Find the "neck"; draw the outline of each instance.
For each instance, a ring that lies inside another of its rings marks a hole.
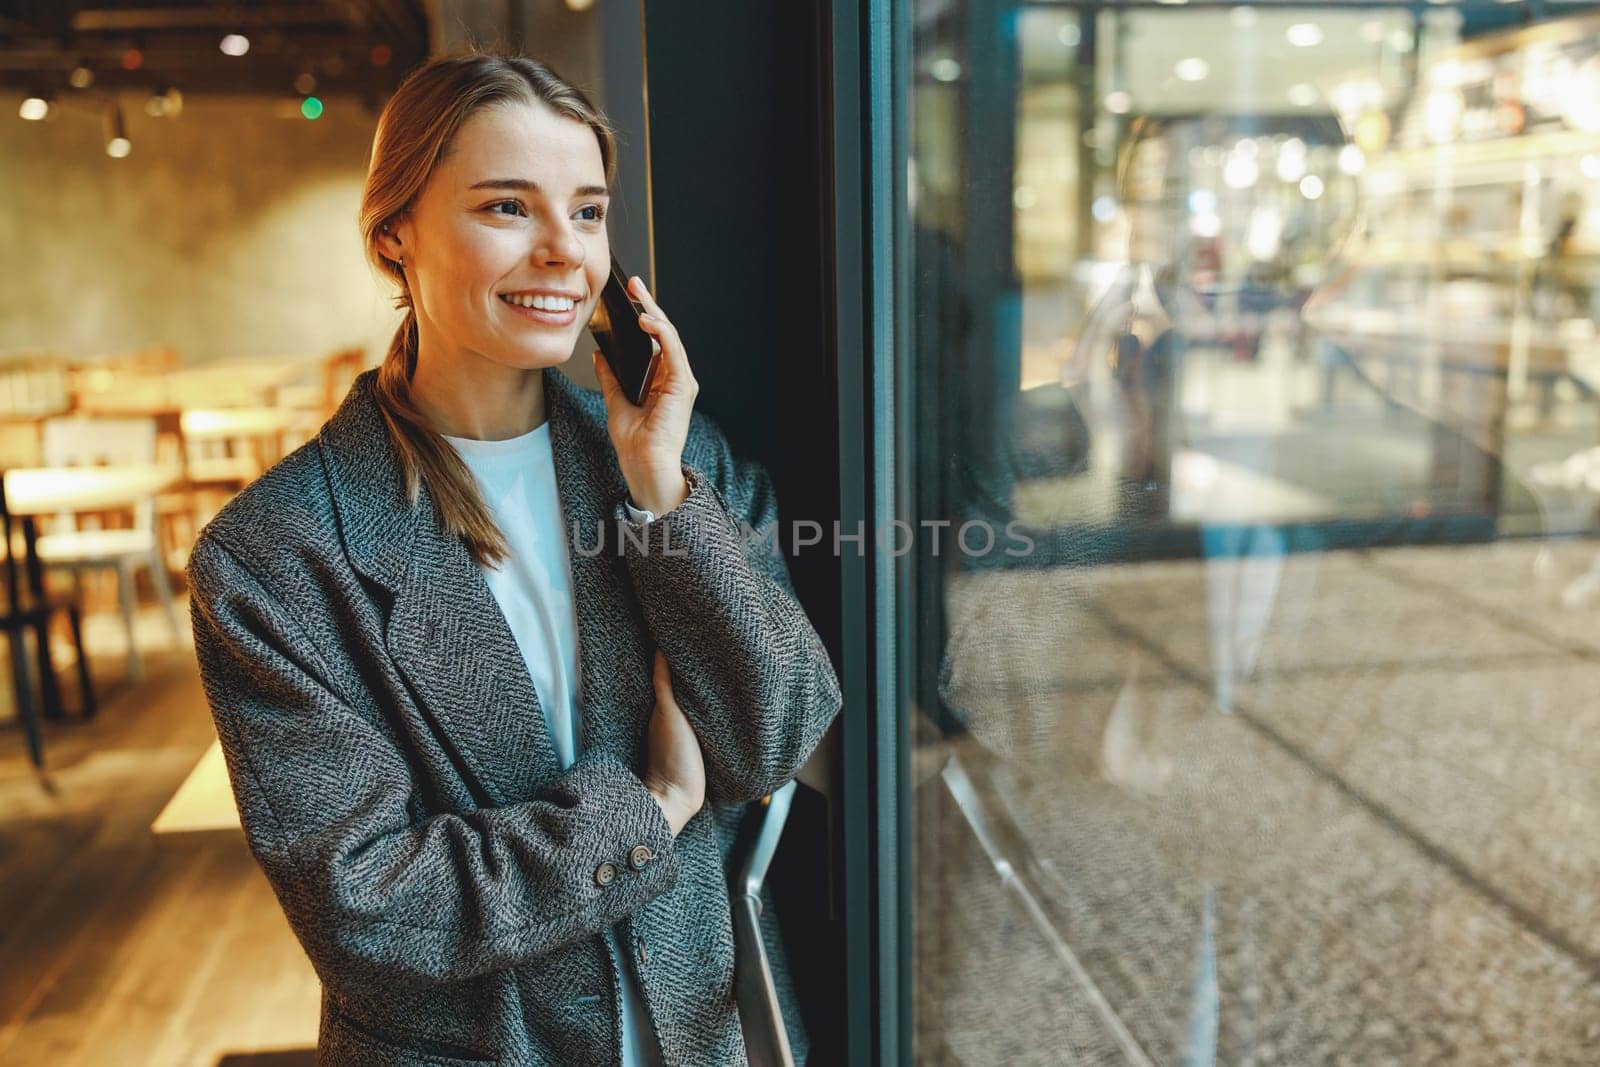
[[[542,425],[547,418],[542,368],[516,369],[472,355],[457,361],[430,359],[427,351],[420,353],[410,385],[411,398],[435,431],[449,436],[479,440],[502,440],[520,436]]]

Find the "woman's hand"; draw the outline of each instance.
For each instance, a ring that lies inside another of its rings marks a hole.
[[[634,505],[661,515],[686,499],[690,490],[680,465],[698,385],[689,368],[686,352],[676,331],[647,290],[642,279],[634,277],[629,280],[629,292],[647,311],[640,318],[640,326],[657,341],[662,352],[642,405],[636,406],[625,396],[610,367],[597,349],[592,356],[607,408],[608,429]]]
[[[663,652],[656,650],[653,678],[657,702],[647,728],[648,766],[643,780],[647,789],[657,801],[675,837],[704,804],[706,780],[704,762],[697,736],[673,695],[667,664]]]

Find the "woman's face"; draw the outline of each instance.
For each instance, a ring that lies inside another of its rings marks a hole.
[[[481,109],[464,122],[447,157],[438,163],[411,211],[393,224],[417,316],[421,358],[445,360],[462,369],[480,359],[523,371],[562,363],[570,357],[609,275],[610,252],[604,216],[609,203],[600,148],[594,131],[539,104],[510,103]]]

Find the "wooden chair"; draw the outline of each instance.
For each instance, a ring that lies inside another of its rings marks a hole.
[[[38,419],[10,419],[0,415],[0,469],[19,467],[37,467],[43,464],[40,448],[40,427]]]
[[[77,515],[58,515],[48,532],[38,539],[38,556],[45,565],[70,571],[79,590],[84,570],[109,569],[116,573],[119,600],[128,642],[128,675],[135,681],[144,675],[136,639],[137,571],[149,570],[155,595],[161,600],[174,641],[181,642],[182,636],[156,520],[154,497],[136,503],[130,528],[80,529]],[[157,427],[154,418],[91,418],[72,416],[45,421],[42,448],[46,466],[93,466],[120,463],[154,463],[157,458]]]
[[[30,758],[36,767],[44,768],[42,731],[34,706],[24,638],[25,631],[34,630],[42,696],[49,715],[59,718],[60,698],[51,655],[48,630],[55,611],[66,611],[75,647],[80,690],[80,708],[83,718],[93,718],[97,709],[82,632],[80,607],[77,600],[48,595],[36,566],[21,574],[12,548],[13,519],[5,502],[4,477],[0,472],[0,550],[4,554],[5,605],[0,611],[0,630],[4,630],[9,648],[16,709],[26,734]],[[30,527],[24,533],[24,542],[33,540]],[[25,596],[23,580],[27,579],[27,592]]]
[[[72,403],[72,390],[70,364],[64,357],[48,354],[16,354],[0,358],[0,417],[12,421],[40,419],[70,410]]]
[[[365,368],[366,350],[359,346],[337,352],[330,356],[324,364],[322,413],[325,420],[333,415],[353,384],[355,379]]]
[[[333,352],[322,361],[320,380],[285,386],[278,390],[276,400],[278,406],[294,412],[291,429],[301,441],[313,436],[324,422],[331,417],[348,392],[356,376],[365,368],[366,350],[358,346]]]

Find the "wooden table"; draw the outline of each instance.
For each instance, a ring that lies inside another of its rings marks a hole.
[[[219,830],[237,833],[242,828],[219,740],[214,740],[151,825],[152,833],[176,833]]]
[[[231,438],[269,436],[283,433],[293,425],[294,413],[283,408],[269,407],[219,408],[185,410],[181,417],[181,427],[185,439]]]
[[[6,503],[10,514],[29,520],[35,516],[129,507],[177,483],[182,474],[181,467],[171,464],[125,464],[99,467],[58,467],[14,468],[4,472]]]
[[[78,410],[84,413],[166,415],[192,408],[235,407],[274,403],[276,391],[299,380],[322,375],[324,357],[211,363],[153,374],[126,374],[109,370],[84,372],[76,397]]]
[[[188,476],[192,483],[233,483],[236,488],[253,479],[283,455],[289,430],[295,429],[297,414],[283,408],[255,407],[241,408],[185,409],[179,417]]]
[[[6,514],[21,519],[25,549],[25,573],[31,595],[39,605],[45,602],[43,569],[37,553],[37,516],[128,507],[176,483],[182,476],[181,468],[168,464],[128,464],[100,467],[16,468],[3,472],[3,506]],[[46,717],[59,720],[63,711],[50,655],[47,625],[41,628],[39,645],[40,679]],[[86,711],[91,697],[85,693]],[[5,545],[8,561],[11,546]]]

